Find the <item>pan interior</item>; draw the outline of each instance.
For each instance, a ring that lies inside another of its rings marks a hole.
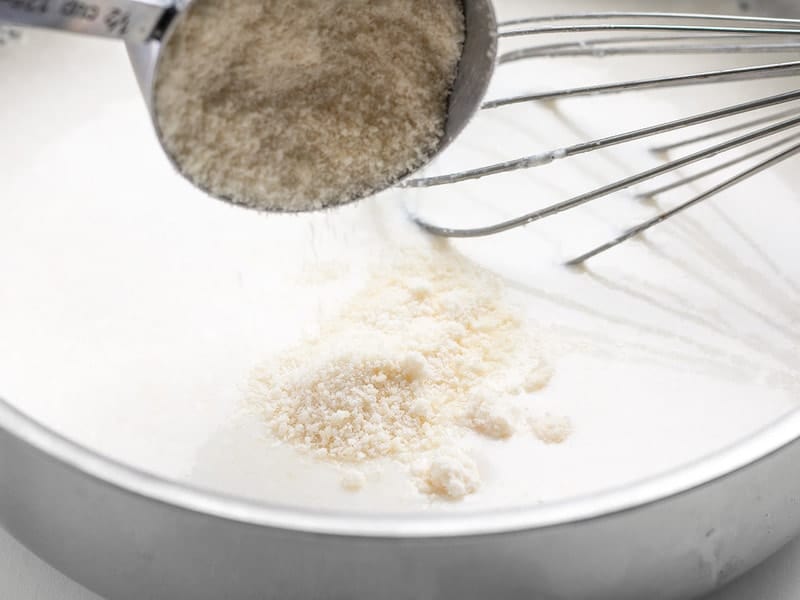
[[[763,174],[596,261],[580,273],[559,264],[657,209],[625,193],[548,222],[492,238],[453,243],[459,253],[503,278],[510,294],[569,351],[558,353],[554,381],[529,401],[537,412],[569,416],[576,431],[564,445],[550,447],[527,435],[504,442],[468,439],[485,479],[481,491],[458,503],[432,501],[409,482],[404,466],[389,462],[369,470],[366,487],[356,495],[340,488],[341,470],[272,442],[259,421],[238,415],[250,368],[325,319],[364,283],[374,248],[386,249],[418,238],[404,220],[403,203],[411,201],[429,216],[455,226],[486,224],[596,186],[653,163],[641,145],[550,167],[430,191],[392,192],[335,214],[262,217],[206,198],[174,175],[159,150],[122,49],[99,42],[27,31],[23,40],[0,50],[0,69],[9,79],[0,102],[0,159],[4,165],[0,187],[0,395],[37,420],[97,452],[169,479],[275,504],[352,511],[465,511],[549,504],[627,484],[679,466],[734,443],[795,408],[799,394],[797,352],[800,339],[800,283],[795,226],[800,216],[797,168],[790,163]],[[574,100],[553,107],[527,104],[483,114],[434,166],[440,172],[508,159],[796,87],[792,79],[750,83]],[[502,67],[490,97],[606,79],[698,69],[693,58],[602,60],[592,57],[564,64],[547,60]],[[765,60],[757,56],[703,56],[703,69]],[[530,14],[530,2],[498,1],[501,19]],[[733,13],[738,3],[719,1],[693,9]],[[659,200],[664,209],[685,198],[685,191]],[[558,3],[558,12],[580,10],[586,3]]]

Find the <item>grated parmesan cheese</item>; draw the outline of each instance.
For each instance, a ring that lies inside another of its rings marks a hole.
[[[481,481],[476,466],[462,457],[452,458],[460,451],[458,441],[468,429],[493,440],[511,437],[516,429],[507,399],[524,393],[526,382],[537,381],[540,388],[553,374],[536,331],[526,322],[507,298],[501,281],[441,244],[426,249],[407,249],[379,262],[363,289],[355,295],[334,318],[322,323],[318,332],[259,366],[254,372],[250,404],[264,419],[274,437],[318,458],[352,464],[387,458],[410,462],[425,453],[449,452],[431,461],[423,478],[427,492],[453,499],[475,491]]]
[[[323,338],[313,345],[291,351],[274,364],[269,372],[261,374],[260,399],[273,432],[282,440],[307,450],[319,457],[352,462],[389,456],[433,447],[439,434],[435,416],[420,410],[419,399],[423,389],[423,374],[416,358],[383,348],[372,340]]]
[[[366,483],[366,476],[362,471],[351,469],[349,469],[342,474],[341,480],[341,484],[344,489],[351,492],[356,492],[362,490]]]
[[[573,428],[572,421],[568,417],[556,416],[548,414],[540,417],[531,418],[531,427],[534,433],[539,440],[547,444],[562,444],[572,434]]]
[[[477,465],[473,459],[465,453],[457,450],[450,449],[434,456],[428,465],[420,471],[419,487],[423,492],[440,496],[452,500],[459,500],[479,489],[481,480]]]
[[[155,118],[165,149],[181,172],[198,186],[225,200],[263,210],[302,211],[337,205],[387,187],[421,166],[438,147],[444,132],[448,98],[456,73],[464,36],[464,16],[458,0],[336,0],[238,0],[234,2],[194,0],[180,24],[165,41],[155,87]]]
[[[511,413],[510,407],[501,400],[491,399],[484,390],[480,390],[473,395],[473,403],[467,416],[467,425],[475,431],[487,437],[494,439],[503,439],[510,438],[515,432],[514,419]]]

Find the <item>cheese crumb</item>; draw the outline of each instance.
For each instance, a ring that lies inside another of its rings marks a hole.
[[[453,500],[459,500],[470,494],[475,493],[480,487],[481,479],[477,465],[473,459],[463,452],[451,449],[435,456],[430,462],[427,468],[422,471],[419,485],[422,492]]]
[[[539,391],[548,385],[553,378],[554,372],[550,365],[540,365],[528,371],[523,383],[523,390],[527,393],[533,393]]]
[[[473,398],[473,404],[467,418],[468,425],[475,431],[492,439],[506,439],[511,437],[515,430],[512,414],[509,406],[501,400],[491,400],[485,391],[480,391]]]
[[[362,471],[350,469],[343,472],[340,482],[343,489],[352,492],[358,492],[366,485],[366,476]]]
[[[531,418],[531,427],[534,433],[539,440],[547,444],[560,444],[564,442],[569,438],[573,431],[573,426],[571,421],[568,417],[556,416],[548,414],[540,417]]]

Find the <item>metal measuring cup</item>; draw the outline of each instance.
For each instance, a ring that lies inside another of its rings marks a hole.
[[[150,113],[152,122],[160,143],[164,147],[155,112],[154,85],[160,64],[161,51],[172,33],[187,18],[191,18],[190,6],[194,0],[0,0],[0,21],[15,25],[54,29],[87,35],[119,39],[125,41],[132,66]],[[464,0],[466,37],[458,72],[450,98],[444,136],[437,151],[429,161],[442,152],[461,132],[480,107],[493,73],[497,50],[497,23],[491,0]],[[185,176],[173,158],[166,152],[177,171]]]

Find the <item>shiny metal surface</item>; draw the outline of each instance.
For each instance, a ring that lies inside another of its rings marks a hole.
[[[47,0],[30,0],[21,2],[0,2],[0,21],[22,26],[48,28],[89,35],[122,39],[133,42],[143,42],[151,38],[157,27],[173,4],[172,0],[95,0],[90,3],[72,1],[64,2],[51,2]]]
[[[44,559],[89,588],[113,600],[156,598],[207,600],[236,599],[374,598],[389,595],[394,598],[532,598],[663,599],[692,597],[726,583],[780,548],[800,531],[800,481],[795,472],[800,453],[800,413],[796,413],[734,447],[679,471],[602,495],[531,509],[433,518],[334,514],[267,507],[196,491],[145,475],[88,452],[39,426],[4,403],[0,405],[0,523]]]
[[[497,21],[491,0],[464,0],[466,36],[458,72],[450,97],[444,138],[436,152],[429,157],[426,164],[433,160],[447,148],[463,130],[480,108],[493,76],[497,53]],[[131,63],[142,93],[153,117],[153,88],[159,66],[160,50],[178,26],[191,0],[176,3],[177,11],[161,38],[142,43],[128,42],[127,48]],[[387,183],[384,188],[392,187],[413,174],[413,172]],[[180,173],[180,168],[161,143],[162,147],[175,168]],[[158,128],[157,119],[153,118],[153,125],[161,142],[163,136]],[[373,190],[374,194],[383,190]],[[424,164],[417,171],[424,169]]]
[[[613,11],[586,12],[577,11],[514,19],[499,23],[499,39],[530,38],[529,46],[499,53],[499,65],[534,59],[554,59],[579,56],[606,59],[622,56],[651,56],[650,73],[644,78],[632,79],[625,73],[623,80],[505,96],[488,101],[481,108],[489,110],[536,102],[551,104],[569,98],[588,97],[682,87],[778,78],[788,79],[793,92],[730,106],[720,101],[721,108],[674,121],[661,123],[509,160],[433,176],[425,176],[405,182],[404,186],[422,188],[455,184],[511,172],[539,167],[561,160],[673,131],[796,100],[800,61],[777,62],[760,60],[761,64],[697,71],[675,75],[665,75],[668,57],[682,55],[762,55],[775,52],[790,53],[800,46],[800,19],[770,16],[766,11],[752,15],[669,12]],[[426,232],[443,237],[474,238],[494,235],[525,226],[604,198],[696,163],[703,162],[709,175],[740,162],[726,159],[722,166],[712,161],[733,149],[766,139],[771,139],[771,146],[758,149],[760,153],[780,148],[796,137],[796,131],[778,139],[772,137],[800,126],[800,119],[791,119],[678,158],[663,156],[663,164],[622,178],[536,210],[486,225],[459,228],[432,223],[411,211],[411,218]],[[576,266],[625,242],[738,184],[800,153],[800,143],[772,155],[755,166],[737,172],[723,183],[703,191],[677,208],[626,228],[621,234],[567,261],[567,265]],[[737,127],[722,121],[720,134],[749,131],[754,122]],[[551,42],[553,34],[569,34],[568,41]],[[587,107],[587,112],[601,118],[601,111]],[[637,149],[643,154],[652,153],[653,147]],[[685,179],[685,183],[701,180],[704,176]],[[681,142],[670,144],[671,149],[686,145]],[[755,120],[768,123],[778,117]]]
[[[55,4],[43,0],[28,2],[0,2],[0,21],[25,26],[49,28],[90,35],[119,38],[126,40],[131,63],[148,107],[153,117],[153,87],[159,67],[160,49],[185,16],[191,0],[105,0],[91,5],[80,3]],[[450,98],[444,137],[436,153],[428,158],[428,163],[449,146],[480,108],[494,72],[497,49],[497,22],[491,0],[464,0],[466,37],[458,72]],[[385,188],[391,187],[414,173],[409,173],[386,184]],[[160,141],[162,136],[155,118],[153,124]],[[168,155],[176,170],[183,175],[173,157]],[[74,4],[74,9],[64,10]]]

